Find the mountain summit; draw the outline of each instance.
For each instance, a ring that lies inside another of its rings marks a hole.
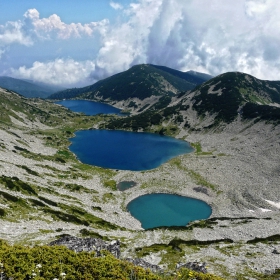
[[[163,96],[175,96],[180,93],[191,90],[209,79],[211,77],[205,74],[190,72],[183,72],[166,67],[147,64],[143,64],[134,66],[128,70],[109,77],[94,84],[83,88],[77,88],[61,91],[50,96],[51,99],[62,99],[79,98],[97,100],[115,102],[122,102],[124,107],[128,107],[129,104],[134,107],[141,108],[148,103],[151,105],[155,103]],[[153,100],[146,101],[152,97],[153,95]]]

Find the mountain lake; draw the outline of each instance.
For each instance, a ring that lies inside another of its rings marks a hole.
[[[185,141],[162,135],[150,133],[143,133],[113,130],[100,130],[85,130],[75,132],[75,137],[70,138],[71,144],[69,148],[77,157],[81,162],[105,168],[136,171],[141,171],[156,168],[171,159],[179,155],[192,152],[193,148]],[[211,207],[205,202],[200,200],[182,196],[170,194],[155,193],[141,196],[131,201],[127,206],[127,210],[137,219],[141,222],[143,228],[146,229],[163,226],[184,226],[193,220],[206,219],[211,215],[212,211]],[[97,113],[108,113],[107,108],[111,107],[117,111],[109,111],[117,114],[120,110],[108,105],[96,102],[81,100],[71,100],[71,102],[67,102],[67,107],[72,110],[74,107],[76,112],[82,112],[88,115],[92,115],[96,114],[95,106],[100,105]],[[122,190],[135,186],[134,182],[123,182]],[[106,108],[106,111],[102,111],[101,107]],[[64,101],[61,105],[66,106]]]
[[[168,227],[175,226],[186,226],[190,222],[196,220],[205,219],[209,218],[212,212],[211,208],[208,204],[201,200],[191,198],[178,195],[159,193],[154,193],[140,196],[133,200],[127,205],[127,209],[130,213],[133,216],[140,221],[143,228],[147,229],[164,226]]]
[[[170,159],[179,155],[192,152],[193,148],[185,141],[162,135],[150,133],[143,133],[113,130],[84,130],[75,132],[75,137],[70,138],[71,143],[70,149],[77,157],[81,162],[105,168],[138,171],[149,170],[157,167],[164,163]]]
[[[64,106],[74,112],[81,113],[83,113],[87,115],[108,114],[113,114],[122,115],[121,110],[117,108],[107,104],[93,101],[83,100],[62,100],[54,103]]]

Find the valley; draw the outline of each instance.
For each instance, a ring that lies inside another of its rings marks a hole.
[[[272,103],[279,104],[277,84],[269,87],[273,93],[267,95],[268,90],[260,89],[262,85],[257,81],[258,92],[251,82],[252,90],[244,81],[254,81],[249,76],[229,75],[211,80],[184,93],[155,98],[150,96],[137,103],[139,96],[128,101],[103,98],[109,104],[121,104],[120,109],[131,110],[131,116],[125,117],[108,115],[88,116],[70,111],[49,101],[37,99],[27,99],[8,90],[1,89],[0,156],[0,209],[1,219],[0,238],[15,244],[46,244],[64,234],[79,236],[97,236],[107,240],[121,240],[122,256],[140,257],[147,261],[172,270],[178,262],[198,261],[207,263],[209,272],[231,279],[248,276],[252,279],[276,279],[280,262],[278,255],[272,252],[280,252],[279,224],[280,220],[279,165],[280,146],[279,108]],[[104,128],[144,131],[166,134],[190,142],[195,149],[194,153],[181,155],[152,170],[138,172],[123,170],[105,169],[80,163],[69,150],[69,140],[76,130]],[[211,219],[194,222],[186,227],[162,228],[143,230],[139,221],[132,217],[125,206],[136,197],[151,193],[172,193],[203,200],[212,207]],[[125,191],[118,191],[116,185],[123,181],[135,181],[136,186]],[[127,106],[132,102],[138,104],[137,108]],[[254,107],[251,111],[245,108],[250,105]],[[232,82],[225,83],[231,76]],[[158,102],[150,103],[151,98]],[[233,93],[228,98],[227,92]]]

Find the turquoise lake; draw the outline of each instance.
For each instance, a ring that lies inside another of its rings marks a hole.
[[[71,143],[69,149],[76,155],[78,159],[84,163],[105,168],[138,171],[153,169],[173,158],[179,155],[192,152],[193,148],[187,142],[170,137],[157,134],[106,130],[86,130],[75,132],[75,137],[70,139]],[[210,218],[212,211],[211,207],[206,203],[200,200],[182,196],[169,194],[151,194],[141,196],[130,202],[127,206],[127,210],[137,219],[141,222],[143,228],[146,229],[164,226],[168,227],[173,226],[186,226],[190,221]],[[101,103],[83,100],[64,100],[66,101],[56,102],[76,112],[82,112],[87,115],[106,114],[120,114],[120,110],[109,105]],[[122,181],[116,186],[121,192],[136,186],[138,182],[130,181]]]
[[[168,227],[175,226],[186,226],[190,222],[196,220],[206,219],[210,217],[212,210],[210,206],[205,202],[200,200],[182,196],[170,194],[165,194],[161,193],[159,194],[149,194],[141,196],[133,200],[127,205],[127,209],[131,214],[134,217],[141,222],[141,224],[144,229],[149,229],[164,226]]]
[[[87,115],[108,114],[115,114],[122,115],[121,110],[110,105],[98,102],[91,101],[85,100],[62,100],[54,103],[64,106],[74,112],[76,112],[83,113]]]
[[[139,171],[152,169],[157,167],[166,162],[170,159],[179,155],[192,152],[193,148],[185,141],[162,135],[150,133],[141,133],[113,130],[86,130],[75,132],[75,137],[70,138],[71,144],[69,148],[77,157],[81,162],[105,168],[126,170]]]

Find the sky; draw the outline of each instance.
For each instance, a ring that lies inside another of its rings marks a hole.
[[[32,80],[67,87],[77,87],[92,84],[107,77],[126,70],[135,65],[146,63],[165,66],[182,71],[194,70],[215,76],[230,71],[244,72],[264,80],[280,80],[280,0],[115,0],[0,0],[0,75]]]

